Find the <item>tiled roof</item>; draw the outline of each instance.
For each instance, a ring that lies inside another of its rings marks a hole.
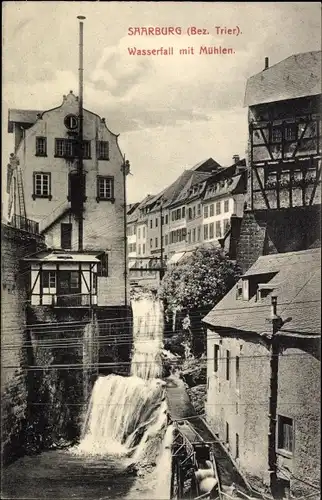
[[[222,167],[221,165],[212,158],[208,158],[208,159],[201,161],[191,168],[191,170],[197,171],[210,172],[214,170],[221,169]]]
[[[321,297],[321,249],[312,249],[304,251],[270,255],[260,257],[244,276],[248,277],[274,273],[274,277],[269,281],[269,285],[275,285],[274,292],[277,296],[277,312],[285,322],[279,332],[285,335],[316,335],[321,333],[320,307]],[[260,334],[271,331],[272,325],[267,321],[271,313],[271,294],[257,302],[255,296],[251,297],[248,301],[236,298],[237,284],[226,295],[208,314],[202,321],[218,329],[235,330]]]
[[[189,193],[192,187],[195,186],[204,181],[212,174],[210,173],[193,171],[192,174],[180,192],[177,197],[172,200],[172,203],[176,203],[182,201],[182,202],[186,200],[189,196]]]
[[[44,111],[34,110],[11,109],[9,109],[8,114],[8,132],[11,133],[13,132],[13,123],[18,123],[33,124],[35,123],[37,119],[37,115],[42,113]]]
[[[317,95],[321,93],[321,51],[310,52],[293,55],[249,78],[246,85],[244,106],[250,106],[262,103],[266,103],[308,96]]]
[[[223,195],[232,193],[237,187],[239,182],[241,178],[241,175],[237,175],[228,180],[222,180],[222,185],[220,184],[220,180],[219,182],[215,182],[209,185],[206,190],[205,194],[204,199],[205,200],[213,199]]]

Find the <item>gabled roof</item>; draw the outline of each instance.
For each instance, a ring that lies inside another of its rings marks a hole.
[[[202,172],[212,172],[215,170],[220,169],[223,167],[221,165],[212,158],[211,157],[198,163],[189,170],[192,170]]]
[[[90,253],[82,252],[68,251],[61,249],[63,250],[46,250],[38,252],[32,256],[22,259],[23,261],[30,262],[84,262],[92,262],[94,263],[99,261],[91,251]],[[97,255],[101,252],[97,251],[95,255]]]
[[[32,126],[36,121],[38,116],[36,115],[44,113],[42,112],[44,111],[36,110],[11,109],[9,109],[8,114],[8,133],[12,133],[13,131],[13,127],[14,123],[18,123]]]
[[[293,55],[249,78],[247,82],[245,95],[244,106],[251,106],[259,104],[279,101],[321,94],[321,51],[314,51]]]
[[[219,197],[227,194],[231,194],[235,191],[238,186],[239,182],[241,178],[241,175],[236,175],[231,178],[210,184],[206,189],[204,197],[205,201]]]
[[[176,197],[173,197],[171,205],[172,204],[176,204],[181,202],[185,202],[185,200],[189,197],[190,191],[190,189],[194,186],[198,187],[197,186],[202,182],[206,180],[211,174],[211,173],[192,171],[192,173],[190,177],[180,192]]]
[[[251,280],[257,275],[259,284],[261,279],[260,275],[273,275],[268,285],[275,286],[274,292],[277,296],[277,313],[283,320],[287,320],[279,331],[279,334],[294,336],[315,336],[321,334],[320,304],[321,300],[321,250],[318,248],[309,250],[264,256],[260,257],[256,262],[247,272],[244,277]],[[272,331],[272,325],[268,320],[271,316],[271,293],[260,301],[256,301],[256,296],[251,297],[248,301],[237,298],[236,294],[237,284],[226,295],[206,316],[203,321],[213,327],[226,332],[232,331],[249,332],[260,335]]]

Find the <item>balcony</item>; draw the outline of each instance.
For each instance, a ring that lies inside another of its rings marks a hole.
[[[33,234],[39,234],[39,223],[32,220],[28,219],[23,216],[17,215],[13,215],[11,220],[8,224],[18,229],[26,231]]]

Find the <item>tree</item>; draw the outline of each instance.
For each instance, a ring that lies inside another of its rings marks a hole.
[[[230,260],[227,254],[221,248],[211,247],[199,247],[192,254],[188,261],[184,261],[166,272],[161,284],[159,292],[159,296],[164,302],[166,315],[184,315],[185,319],[181,326],[181,330],[185,330],[195,338],[198,329],[200,333],[202,329],[201,318],[219,302],[234,285],[241,275],[240,270],[234,261]],[[191,324],[187,329],[187,315],[190,316]],[[204,350],[204,346],[200,350]]]

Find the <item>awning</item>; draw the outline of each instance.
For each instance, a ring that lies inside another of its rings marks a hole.
[[[174,254],[173,254],[167,262],[168,265],[175,264],[177,264],[180,260],[185,254],[187,252],[179,252]]]

